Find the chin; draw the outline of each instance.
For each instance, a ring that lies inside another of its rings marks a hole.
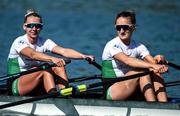
[[[120,36],[121,40],[125,40],[129,37],[124,36]]]
[[[39,36],[37,35],[31,35],[31,38],[37,38]]]

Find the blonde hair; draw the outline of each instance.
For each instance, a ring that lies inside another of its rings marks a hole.
[[[28,9],[26,12],[25,17],[33,13],[35,13],[37,12],[33,9]]]
[[[26,23],[28,17],[30,16],[39,17],[40,19],[41,24],[42,22],[42,17],[33,9],[28,9],[26,12],[25,16],[24,17],[24,23]]]

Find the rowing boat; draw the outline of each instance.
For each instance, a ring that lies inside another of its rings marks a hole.
[[[69,99],[59,98],[50,98],[36,102],[24,104],[7,108],[3,109],[0,110],[0,115],[78,115],[86,115],[95,116],[106,115],[117,116],[115,115],[124,116],[175,116],[180,116],[180,104],[176,103],[157,103],[159,102],[152,103],[140,101],[111,101],[96,99],[85,99],[73,98]],[[27,99],[27,97],[4,96],[0,96],[0,103],[1,105],[6,103],[20,100]]]
[[[66,89],[60,91],[60,94],[53,93],[52,95],[45,95],[45,97],[34,97],[34,98],[22,96],[24,97],[21,97],[4,95],[0,95],[0,115],[54,115],[73,115],[77,116],[81,115],[96,116],[106,115],[117,116],[115,115],[122,116],[176,116],[180,116],[180,101],[178,104],[179,99],[175,100],[175,102],[172,101],[167,103],[152,102],[138,101],[130,100],[132,101],[110,101],[102,99],[102,93],[98,93],[97,91],[94,93],[89,91],[89,89],[102,85],[107,82],[105,80],[104,82],[100,82],[93,84],[86,85],[84,84],[76,86],[75,89],[73,87],[65,88]],[[112,84],[113,83],[117,81],[121,81],[134,78],[139,77],[139,75],[145,75],[150,73],[151,72],[146,72],[144,73],[128,76],[125,78],[121,78],[114,80],[112,80]],[[16,78],[23,73],[18,73],[11,75],[3,76],[4,79],[11,77]],[[93,79],[98,77],[100,76],[92,76],[85,78],[83,76],[83,80]],[[73,79],[69,82],[76,82],[76,80],[81,81],[82,77],[80,78]],[[78,96],[73,96],[74,92],[80,93],[79,96],[76,94]],[[172,86],[171,84],[175,84],[171,82],[167,85]],[[24,72],[27,73],[34,71],[33,69],[32,71]],[[65,96],[68,95],[73,95],[69,97]],[[37,70],[41,70],[45,68],[41,68]],[[86,92],[90,93],[89,96]],[[63,96],[58,96],[58,95],[62,95]]]
[[[33,98],[37,98],[37,96],[33,97],[21,96],[11,96],[2,94],[0,97],[0,115],[54,115],[73,115],[77,116],[81,115],[96,116],[102,116],[106,115],[117,116],[115,115],[122,116],[175,116],[180,116],[180,102],[174,101],[175,102],[172,101],[167,103],[151,102],[147,102],[140,100],[136,101],[132,99],[127,101],[111,101],[102,99],[102,93],[101,88],[96,88],[98,89],[93,89],[87,92],[83,92],[76,96],[62,97],[58,96],[45,98],[44,100],[40,99],[35,99],[33,103],[32,97]],[[20,101],[20,104],[9,107],[3,108],[1,106],[5,104],[11,103],[15,103],[16,101]],[[27,100],[28,99],[32,99],[27,101],[23,103],[22,102],[23,100]]]

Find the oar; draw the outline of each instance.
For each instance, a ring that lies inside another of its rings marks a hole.
[[[178,70],[180,70],[180,66],[171,62],[168,62],[168,64],[169,66]]]
[[[136,74],[123,77],[117,78],[111,79],[113,80],[104,81],[96,83],[90,84],[89,85],[83,84],[67,88],[63,89],[58,92],[56,92],[48,94],[41,96],[34,97],[19,101],[9,103],[1,105],[0,104],[0,109],[1,109],[14,106],[22,104],[36,101],[41,100],[48,98],[57,97],[57,96],[59,97],[63,97],[71,95],[77,95],[84,92],[88,91],[90,89],[101,86],[108,84],[113,84],[113,83],[127,80],[136,78],[144,76],[148,74],[152,73],[152,71],[149,71],[145,72]]]
[[[180,85],[180,81],[175,81],[171,82],[166,82],[165,85],[167,87]]]
[[[92,64],[93,65],[100,70],[102,70],[102,66],[95,62],[95,60],[93,61],[92,62],[90,58],[89,58],[84,59],[90,63],[88,64]]]
[[[100,75],[97,75],[85,76],[79,77],[68,79],[69,83],[77,82],[89,80],[94,79],[100,79],[101,80],[102,79],[102,75],[98,74]],[[167,87],[175,86],[180,85],[180,81],[173,81],[171,82],[166,82],[165,85]]]
[[[41,100],[48,98],[50,98],[57,97],[57,95],[59,99],[59,97],[63,97],[67,96],[72,95],[73,89],[75,88],[71,87],[68,87],[70,88],[66,88],[59,91],[47,94],[40,96],[33,97],[26,99],[18,101],[5,104],[1,105],[0,104],[0,109],[1,109],[14,106],[22,104],[36,101]],[[79,85],[78,87],[77,85],[77,90],[78,88],[80,92],[86,91],[82,89],[86,88],[83,86],[85,85]]]
[[[99,73],[99,75],[85,76],[79,77],[69,79],[67,80],[71,83],[74,82],[78,82],[87,80],[96,79],[102,79],[102,77]]]
[[[74,78],[69,79],[68,81],[71,83],[72,82],[76,82],[88,80],[95,79],[102,79],[102,77],[99,73],[99,75],[85,76]],[[97,68],[97,69],[102,70],[102,66],[98,64],[94,59],[92,62],[90,58],[87,58],[84,60],[88,61],[89,64],[91,64]]]
[[[99,73],[99,75],[85,76],[74,78],[68,79],[68,80],[70,83],[75,82],[83,81],[87,80],[96,79],[102,79],[102,77]],[[90,58],[87,58],[84,60],[88,61],[89,64],[91,64],[100,70],[102,70],[102,66],[98,64],[94,59],[92,62]]]
[[[29,70],[18,73],[13,74],[9,75],[2,76],[0,77],[0,81],[4,81],[11,78],[15,79],[23,75],[29,74],[35,72],[48,69],[57,65],[53,63],[52,64],[46,63],[42,65],[41,65],[36,68]],[[67,64],[71,62],[71,60],[70,59],[66,59],[65,62]]]

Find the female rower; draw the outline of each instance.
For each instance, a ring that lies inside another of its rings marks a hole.
[[[40,33],[43,28],[43,22],[41,17],[38,13],[33,10],[28,10],[26,16],[25,14],[23,28],[25,32],[25,34],[16,38],[11,46],[8,58],[8,74],[12,74],[31,69],[36,67],[44,62],[52,62],[56,64],[58,66],[50,68],[49,70],[39,71],[29,74],[21,76],[18,79],[14,80],[9,80],[8,83],[9,81],[10,90],[13,95],[34,95],[34,91],[42,92],[42,88],[44,89],[46,93],[48,93],[56,91],[56,88],[60,89],[64,88],[68,86],[68,80],[65,68],[65,62],[63,59],[52,56],[44,53],[48,51],[49,51],[56,54],[61,55],[68,58],[81,59],[89,58],[93,61],[93,57],[90,55],[86,55],[72,49],[66,48],[64,48],[58,45],[50,39],[39,36]]]
[[[103,53],[102,57],[103,63],[103,69],[102,74],[104,79],[121,77],[124,76],[131,75],[146,71],[147,70],[151,70],[155,73],[151,74],[152,77],[152,81],[149,74],[147,75],[142,77],[120,82],[116,82],[115,84],[107,86],[106,97],[107,99],[112,100],[124,100],[128,99],[136,90],[138,86],[140,89],[144,95],[146,101],[155,101],[157,100],[161,102],[167,102],[167,97],[164,85],[164,81],[162,76],[159,74],[166,72],[168,69],[168,67],[164,65],[160,65],[156,63],[166,63],[166,62],[165,58],[160,55],[158,55],[154,58],[152,57],[146,47],[141,43],[140,43],[133,39],[131,37],[136,28],[136,20],[135,13],[132,11],[124,11],[117,14],[115,21],[115,27],[117,31],[118,36],[108,42],[105,47]]]

